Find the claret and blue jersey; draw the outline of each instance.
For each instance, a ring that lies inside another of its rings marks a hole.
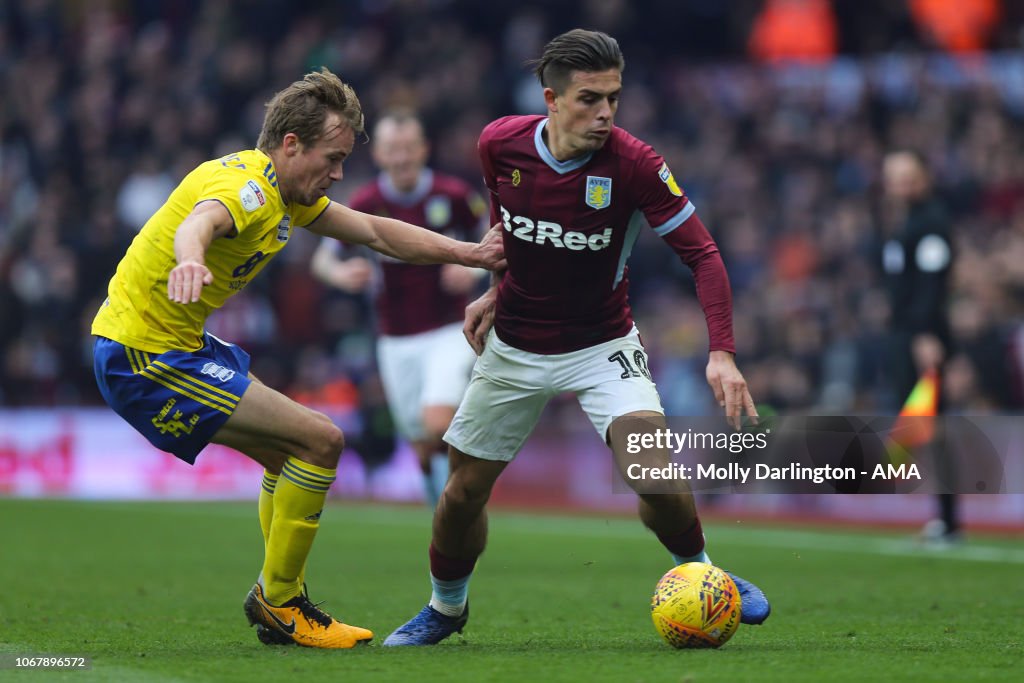
[[[402,220],[459,240],[475,242],[486,208],[478,193],[460,179],[425,168],[416,186],[410,192],[400,192],[384,173],[355,192],[348,203],[350,208],[367,213]],[[373,253],[373,257],[380,262],[383,277],[375,297],[378,329],[382,335],[399,336],[419,334],[463,319],[467,298],[464,294],[452,294],[444,289],[441,279],[442,265],[413,265]]]
[[[664,160],[649,146],[620,128],[614,128],[603,148],[573,160],[557,161],[548,149],[542,134],[549,119],[542,116],[507,116],[488,125],[480,136],[479,148],[486,183],[491,194],[493,221],[503,223],[508,270],[499,289],[495,329],[500,338],[516,348],[536,353],[549,354],[569,352],[626,335],[633,324],[627,299],[628,281],[627,259],[642,229],[652,229],[666,237],[694,214],[694,208],[677,184]]]

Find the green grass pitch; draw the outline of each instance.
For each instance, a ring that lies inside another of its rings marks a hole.
[[[470,585],[473,614],[465,633],[433,648],[392,650],[373,645],[348,652],[261,646],[243,617],[242,602],[259,569],[262,545],[253,503],[108,503],[0,500],[0,671],[0,680],[134,681],[332,681],[617,681],[872,681],[1019,680],[1024,662],[1024,548],[1012,539],[974,538],[964,547],[943,553],[918,551],[901,535],[831,529],[795,528],[728,521],[707,522],[708,549],[716,563],[760,584],[773,602],[773,616],[763,627],[741,627],[729,644],[717,651],[676,651],[659,640],[647,612],[650,593],[669,561],[657,542],[635,520],[531,515],[498,510],[491,513],[491,543]],[[308,571],[311,597],[337,616],[375,630],[378,642],[423,606],[428,596],[427,559],[429,516],[425,509],[332,504],[326,511]],[[89,656],[93,663],[88,671],[11,671],[12,657],[35,654]]]

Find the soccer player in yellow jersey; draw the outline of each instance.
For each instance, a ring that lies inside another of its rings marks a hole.
[[[189,174],[140,231],[110,281],[107,298],[93,322],[95,374],[101,391],[109,405],[156,446],[191,464],[208,443],[226,444],[262,464],[265,469],[259,501],[259,519],[265,542],[265,558],[259,578],[244,602],[245,611],[263,643],[347,649],[374,636],[369,630],[341,623],[314,605],[307,597],[304,584],[305,566],[345,440],[341,431],[327,416],[304,407],[258,381],[250,372],[247,352],[204,331],[207,316],[248,283],[285,244],[295,228],[369,247],[394,258],[415,263],[454,263],[491,269],[504,267],[500,232],[491,231],[480,244],[460,242],[407,223],[357,212],[326,198],[327,189],[342,178],[342,168],[365,124],[355,91],[325,68],[278,92],[268,104],[257,148],[203,163]]]

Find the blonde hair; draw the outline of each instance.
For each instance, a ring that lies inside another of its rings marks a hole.
[[[268,152],[280,146],[286,133],[294,133],[304,145],[312,145],[325,134],[324,127],[328,113],[335,112],[357,134],[364,134],[364,117],[359,100],[351,86],[344,83],[325,66],[318,72],[311,72],[274,95],[268,103],[263,125],[257,144],[258,149]]]

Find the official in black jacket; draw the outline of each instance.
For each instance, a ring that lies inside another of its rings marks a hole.
[[[927,164],[919,154],[909,151],[894,151],[885,156],[883,170],[884,189],[893,228],[883,245],[881,259],[887,282],[892,315],[888,370],[898,400],[904,401],[921,375],[930,370],[940,370],[950,354],[951,337],[949,319],[950,280],[954,253],[950,233],[950,220],[945,208],[933,188]],[[947,542],[958,540],[960,527],[955,496],[951,493],[939,494],[939,519],[929,522],[924,531],[928,540]],[[937,440],[932,444],[940,471],[953,484],[950,458],[943,452],[940,423]],[[942,395],[940,391],[940,414],[942,410]]]

